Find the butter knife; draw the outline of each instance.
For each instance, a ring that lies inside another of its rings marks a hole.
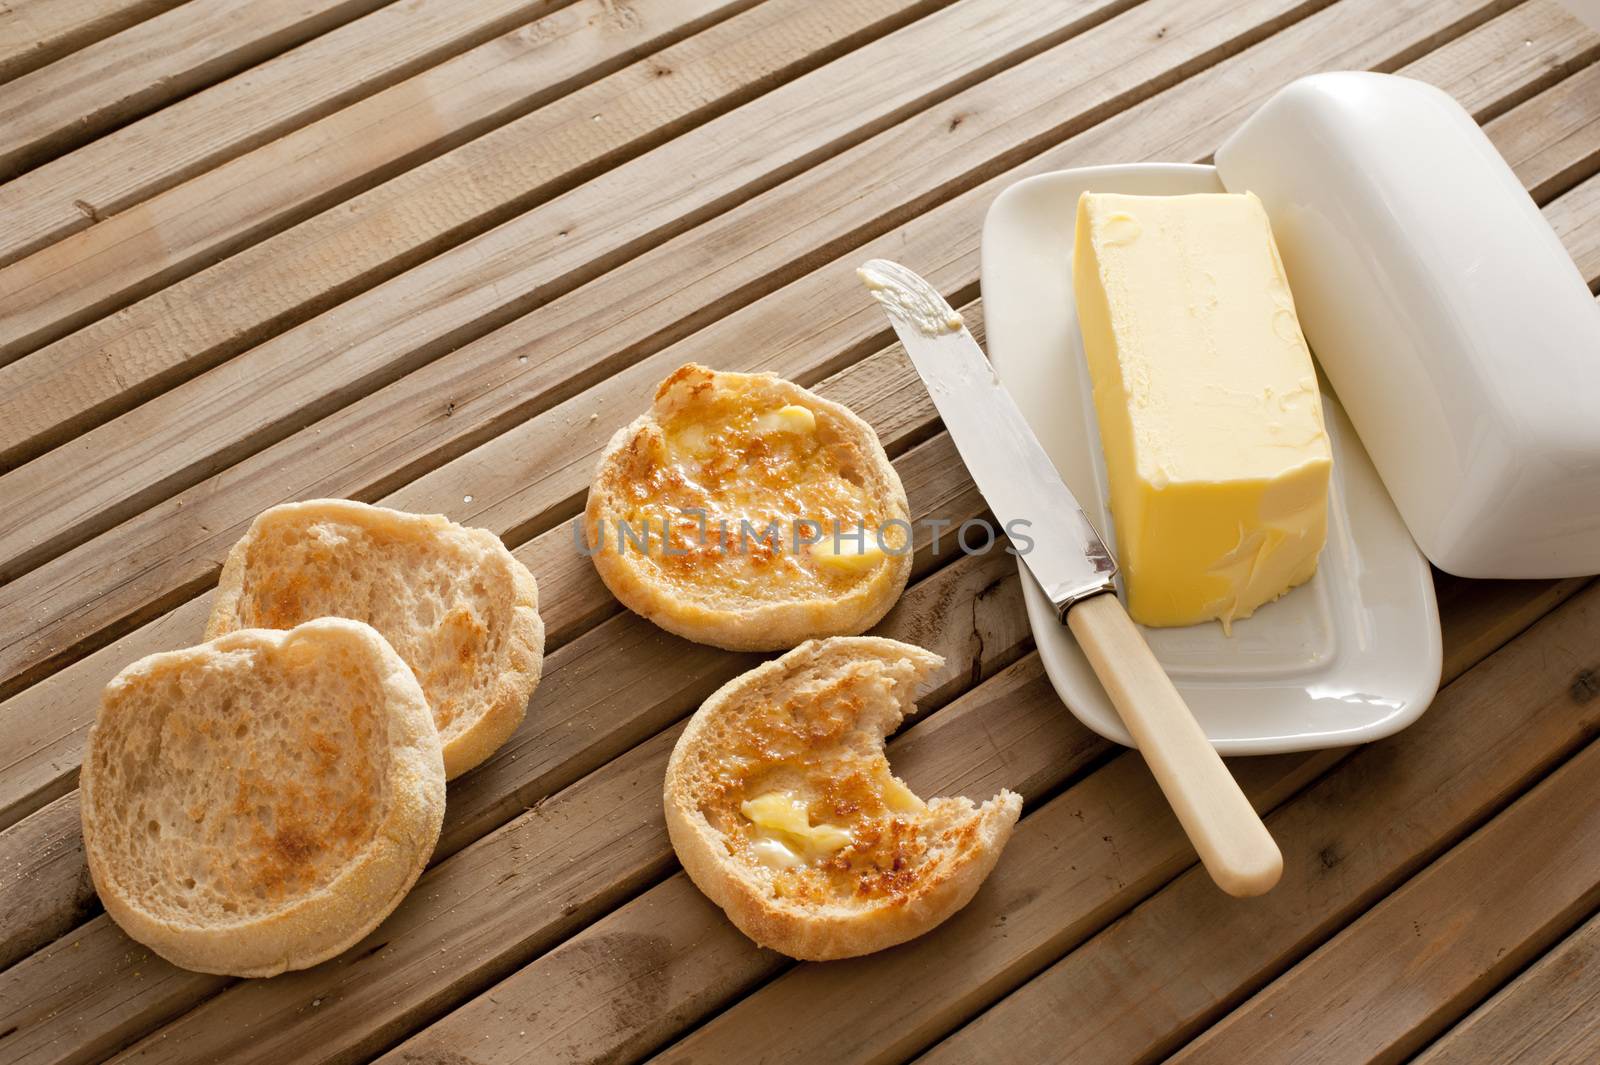
[[[1009,529],[1024,529],[1033,546],[1020,556],[1073,635],[1132,736],[1210,875],[1229,895],[1254,896],[1269,890],[1281,876],[1282,856],[1276,844],[1114,593],[1116,564],[957,313],[927,281],[898,263],[876,258],[865,263],[857,274],[886,312],[976,484],[998,520]]]

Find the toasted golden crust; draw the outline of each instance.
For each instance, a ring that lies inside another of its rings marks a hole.
[[[587,542],[602,580],[624,605],[671,632],[702,643],[737,650],[787,649],[809,638],[865,632],[885,614],[903,591],[911,570],[908,511],[903,487],[871,427],[846,408],[772,375],[721,374],[690,363],[661,384],[651,410],[614,435],[597,467],[583,518]],[[813,548],[795,541],[796,522],[816,522],[831,544],[835,521],[848,537],[863,528],[870,549],[882,534],[886,551],[867,569],[843,569],[818,563]],[[758,429],[760,419],[796,406],[810,412],[815,427],[795,434]],[[654,538],[647,550],[622,539],[620,522],[658,532],[671,529],[673,551]],[[692,437],[703,451],[688,454],[684,442]],[[775,539],[764,534],[774,520],[780,531]],[[704,520],[683,515],[703,510]]]
[[[691,878],[755,942],[797,958],[823,960],[870,953],[925,933],[965,905],[992,869],[1020,813],[1020,798],[1005,791],[979,808],[959,797],[918,801],[889,773],[882,742],[912,708],[913,689],[943,660],[919,648],[885,639],[856,637],[812,641],[733,680],[705,702],[680,738],[669,762],[664,789],[665,818],[676,853]],[[798,864],[771,866],[756,851],[765,830],[746,816],[760,796],[783,795],[804,806],[809,823],[848,839]]]
[[[349,617],[375,626],[414,671],[433,710],[443,747],[447,776],[452,779],[487,759],[516,729],[541,676],[544,638],[535,579],[492,532],[454,524],[440,515],[417,515],[347,500],[314,500],[280,505],[262,513],[228,555],[206,631],[207,638],[249,627],[286,628],[318,616]]]
[[[347,619],[323,618],[286,631],[243,630],[192,648],[148,656],[129,666],[107,685],[80,774],[83,836],[91,876],[108,913],[127,933],[176,965],[197,971],[254,977],[307,967],[335,955],[365,936],[399,903],[428,863],[442,824],[445,788],[442,754],[428,705],[411,671],[375,629]]]

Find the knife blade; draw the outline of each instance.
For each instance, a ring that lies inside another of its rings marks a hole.
[[[1033,546],[1025,551],[1012,543],[1063,621],[1072,605],[1087,597],[1114,590],[1116,562],[1064,482],[980,348],[949,303],[921,277],[898,263],[876,258],[864,264],[857,273],[881,305],[929,393],[971,476],[1001,525],[1010,529],[1018,522]]]
[[[1213,879],[1229,894],[1252,897],[1271,889],[1282,873],[1281,851],[1114,593],[1116,564],[960,318],[938,292],[916,273],[888,260],[874,259],[861,266],[858,274],[884,309],[932,398],[973,479],[1001,522],[1026,521],[1033,548],[1019,555],[1052,602],[1123,721]]]

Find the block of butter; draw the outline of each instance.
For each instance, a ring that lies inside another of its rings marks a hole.
[[[1265,212],[1253,193],[1150,196],[1084,193],[1078,204],[1073,265],[1075,295],[1106,463],[1117,550],[1133,619],[1149,626],[1179,626],[1218,618],[1225,628],[1313,576],[1326,533],[1331,456],[1314,369]]]

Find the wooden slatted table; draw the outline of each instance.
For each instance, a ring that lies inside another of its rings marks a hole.
[[[1600,1059],[1600,748],[1600,589],[1585,582],[1438,582],[1445,637],[1445,687],[1419,725],[1369,748],[1234,762],[1286,852],[1284,882],[1265,899],[1233,901],[1211,887],[1138,758],[1091,735],[1060,707],[1032,650],[1011,558],[918,547],[913,585],[879,631],[938,650],[949,662],[890,756],[919,792],[1023,793],[1026,815],[995,873],[968,909],[922,940],[852,962],[801,966],[749,944],[677,870],[661,823],[660,775],[683,719],[716,687],[757,660],[680,642],[617,607],[570,539],[598,447],[680,363],[778,371],[855,407],[881,433],[919,517],[974,518],[984,508],[906,360],[850,270],[872,254],[905,260],[954,297],[981,336],[977,238],[985,207],[1012,180],[1068,165],[1201,159],[1274,89],[1302,73],[1347,67],[1401,72],[1449,90],[1482,122],[1593,282],[1600,281],[1600,40],[1549,0],[4,0],[0,24],[0,1061],[453,1062],[1147,1062],[1593,1062]],[[537,574],[550,643],[545,677],[520,732],[489,763],[454,783],[434,865],[388,922],[338,960],[269,981],[239,981],[177,970],[127,938],[97,907],[79,841],[76,771],[100,686],[134,657],[198,640],[223,553],[263,507],[328,494],[381,502],[493,528]]]

